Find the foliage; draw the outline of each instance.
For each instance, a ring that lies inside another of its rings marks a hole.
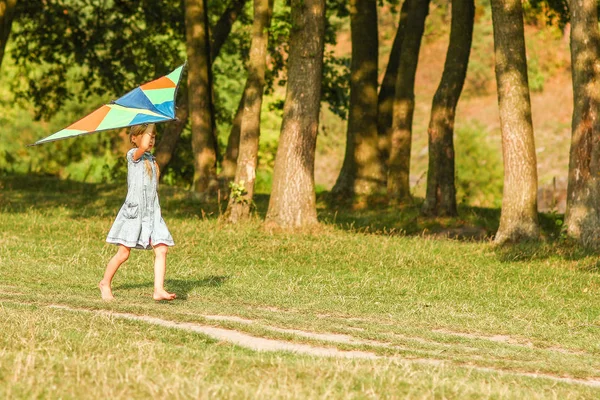
[[[460,203],[483,207],[500,207],[502,202],[503,170],[500,148],[492,145],[488,140],[489,138],[483,127],[475,125],[462,128],[456,130],[455,150],[456,154],[456,177],[457,199]]]
[[[523,3],[523,9],[525,21],[530,24],[540,25],[541,26],[546,25],[559,26],[562,30],[570,19],[570,14],[568,4],[568,0],[528,0]]]
[[[544,84],[546,79],[544,74],[541,70],[540,65],[538,59],[534,57],[530,57],[527,64],[528,70],[528,79],[529,87],[532,92],[542,92],[544,88]]]
[[[248,203],[247,193],[248,193],[245,187],[245,182],[246,181],[242,180],[238,183],[233,181],[229,183],[230,193],[231,200],[235,203],[240,203],[244,204]]]
[[[15,43],[12,54],[20,73],[26,82],[14,88],[18,97],[31,99],[36,107],[36,117],[47,118],[54,114],[72,97],[81,102],[88,95],[118,95],[151,77],[158,77],[168,72],[185,59],[182,3],[163,0],[116,1],[72,0],[34,0],[19,3],[19,18],[13,35]],[[78,91],[69,90],[67,83],[69,79],[82,83]],[[73,66],[81,67],[76,74],[69,76]]]

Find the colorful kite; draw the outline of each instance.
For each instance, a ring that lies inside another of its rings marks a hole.
[[[157,123],[175,120],[175,103],[176,95],[183,69],[185,64],[173,71],[169,74],[140,86],[116,100],[104,105],[90,114],[62,130],[35,142],[31,146],[78,136],[95,132],[121,128],[148,123]]]

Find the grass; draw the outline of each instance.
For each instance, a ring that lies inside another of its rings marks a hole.
[[[480,398],[484,393],[509,398],[540,398],[557,395],[563,398],[576,398],[571,385],[560,384],[549,386],[542,381],[528,378],[519,381],[511,377],[438,366],[408,364],[398,360],[370,361],[323,360],[280,353],[257,353],[215,342],[194,334],[163,328],[149,328],[143,324],[114,320],[107,316],[93,317],[62,312],[48,313],[35,307],[4,305],[1,313],[3,322],[11,324],[16,329],[2,335],[0,344],[7,348],[0,360],[0,367],[6,372],[0,391],[4,398],[96,398],[100,396],[111,398],[216,398],[371,398],[376,397],[399,398]],[[593,390],[583,389],[577,395],[594,396]]]
[[[259,220],[235,228],[218,223],[219,206],[195,201],[187,192],[165,187],[161,192],[162,211],[178,245],[169,252],[167,288],[178,293],[180,300],[166,304],[152,302],[152,253],[135,251],[116,276],[113,288],[118,300],[109,304],[100,301],[96,284],[115,249],[103,240],[124,197],[124,186],[79,183],[42,177],[13,175],[0,177],[0,353],[0,396],[11,398],[73,398],[107,396],[119,398],[164,397],[189,398],[598,398],[598,388],[518,375],[529,372],[582,379],[600,378],[600,346],[597,340],[600,329],[600,278],[597,257],[554,238],[553,216],[544,216],[547,241],[497,249],[487,240],[446,240],[434,235],[481,225],[488,235],[497,226],[498,210],[462,207],[460,219],[426,220],[418,217],[418,204],[399,210],[370,203],[362,209],[330,208],[325,193],[320,197],[319,212],[323,225],[317,232],[297,234],[263,232]],[[336,344],[339,349],[369,351],[383,357],[377,360],[324,359],[285,353],[258,353],[197,334],[99,315],[46,308],[53,302],[77,308],[125,312],[234,329],[258,336],[320,346],[333,346],[323,340],[277,331],[269,327],[351,335],[364,343]],[[253,324],[206,319],[206,315],[231,315],[254,320]],[[259,216],[265,212],[267,198],[258,198]],[[443,364],[428,364],[409,360],[434,360]]]

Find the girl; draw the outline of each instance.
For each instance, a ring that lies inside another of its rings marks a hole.
[[[153,156],[148,152],[153,148],[155,141],[154,124],[133,126],[130,131],[130,141],[134,147],[127,152],[128,171],[128,190],[126,199],[117,216],[108,234],[106,242],[118,245],[117,253],[109,262],[106,268],[103,279],[99,283],[102,299],[107,300],[114,299],[111,288],[111,282],[118,268],[128,259],[131,248],[144,249],[154,249],[155,257],[154,272],[155,276],[153,300],[172,300],[177,296],[173,293],[168,293],[164,288],[164,281],[166,269],[166,257],[168,246],[174,246],[172,237],[162,217],[157,192],[159,174],[158,167]]]

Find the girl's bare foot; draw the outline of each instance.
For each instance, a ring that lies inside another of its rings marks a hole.
[[[103,300],[109,301],[114,299],[110,285],[105,284],[103,281],[100,281],[98,285],[99,288],[101,292],[101,296]]]
[[[167,300],[168,301],[172,300],[176,298],[176,294],[174,293],[168,293],[167,291],[163,290],[155,290],[153,295],[153,299],[157,301]]]

